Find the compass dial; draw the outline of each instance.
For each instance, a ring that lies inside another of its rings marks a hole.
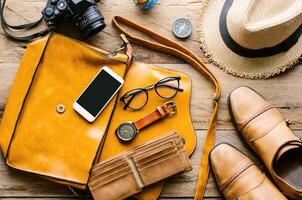
[[[173,27],[173,34],[177,37],[183,39],[189,37],[192,33],[192,25],[189,20],[188,20],[184,18],[179,18],[181,19],[178,19],[174,22]]]

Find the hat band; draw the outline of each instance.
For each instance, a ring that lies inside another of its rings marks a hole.
[[[233,3],[233,0],[226,0],[220,15],[219,24],[219,28],[221,36],[223,40],[227,47],[235,53],[240,55],[241,56],[251,58],[272,56],[279,53],[284,52],[288,50],[297,43],[298,40],[302,33],[302,23],[295,32],[286,39],[280,43],[272,47],[259,49],[249,49],[242,46],[235,41],[231,36],[228,30],[227,23],[227,15]]]

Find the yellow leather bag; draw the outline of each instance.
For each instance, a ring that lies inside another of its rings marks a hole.
[[[126,38],[122,37],[128,48],[126,53],[116,53],[112,54],[108,52],[58,34],[51,35],[29,44],[18,71],[9,96],[0,126],[0,146],[7,164],[13,168],[24,171],[34,173],[57,182],[82,189],[86,188],[93,163],[106,159],[119,153],[157,137],[173,129],[177,130],[186,142],[185,148],[189,156],[195,150],[196,138],[189,112],[191,85],[190,77],[182,73],[138,62],[131,62],[131,47]],[[130,144],[126,145],[119,142],[114,132],[117,127],[121,122],[132,121],[141,117],[153,110],[157,106],[162,104],[163,100],[150,91],[148,105],[138,112],[126,111],[122,109],[122,104],[117,101],[122,94],[132,89],[153,84],[166,76],[181,76],[181,86],[185,91],[176,95],[173,99],[179,107],[177,115],[147,128]],[[183,47],[121,17],[115,17],[112,24],[121,32],[127,35],[130,40],[150,48],[172,54],[184,59],[209,78],[216,86],[214,112],[211,119],[202,161],[200,177],[201,182],[198,187],[196,199],[201,199],[208,172],[207,155],[214,142],[215,129],[218,105],[218,99],[220,95],[219,83],[215,77],[193,53]],[[125,84],[119,93],[106,107],[94,123],[89,123],[76,113],[72,108],[72,104],[102,66],[107,66],[125,79]],[[154,43],[132,36],[119,26],[118,21],[150,35],[160,43]],[[158,197],[163,187],[163,181],[146,189],[136,198],[152,200]]]
[[[11,90],[0,126],[0,145],[7,164],[13,168],[41,175],[78,188],[85,188],[89,177],[89,173],[112,114],[115,104],[115,99],[111,101],[95,122],[90,124],[73,110],[72,104],[104,64],[109,67],[121,76],[125,75],[127,56],[123,54],[118,54],[110,59],[105,56],[108,52],[94,48],[58,34],[53,34],[49,36],[29,44],[18,71]],[[65,111],[57,110],[61,106],[65,106]]]

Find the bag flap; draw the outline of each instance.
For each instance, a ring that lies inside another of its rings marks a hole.
[[[94,123],[89,123],[73,110],[73,103],[103,66],[107,66],[118,74],[123,77],[126,69],[127,56],[123,54],[118,54],[110,59],[103,55],[109,52],[90,47],[90,46],[68,38],[58,34],[53,34],[49,39],[43,55],[41,57],[41,48],[43,40],[33,44],[26,53],[22,62],[11,92],[1,125],[1,137],[2,149],[5,149],[6,160],[7,164],[14,168],[61,180],[80,185],[85,186],[88,179],[90,170],[101,141],[105,133],[115,105],[115,98],[108,104]],[[66,108],[64,113],[58,113],[56,109],[59,104],[63,104]]]
[[[39,63],[44,50],[48,41],[49,37],[45,37],[28,45],[25,52],[18,70],[10,92],[10,97],[9,97],[5,107],[5,111],[2,118],[0,126],[0,146],[4,157],[6,157],[8,148],[15,126],[17,119],[22,107],[22,104],[33,77],[36,69]]]

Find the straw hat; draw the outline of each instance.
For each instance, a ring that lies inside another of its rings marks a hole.
[[[302,37],[300,37],[302,32],[302,0],[204,0],[200,26],[199,30],[201,37],[201,47],[205,54],[212,61],[220,68],[231,74],[245,78],[255,79],[260,78],[268,78],[294,66],[302,56]]]

